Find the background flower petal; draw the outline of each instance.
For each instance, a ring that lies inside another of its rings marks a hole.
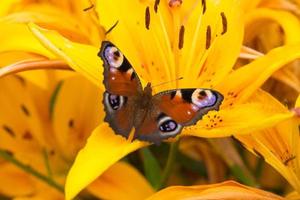
[[[261,57],[247,65],[236,70],[229,74],[223,82],[216,87],[217,90],[222,91],[223,95],[232,92],[236,94],[235,101],[240,102],[244,101],[252,95],[274,72],[295,59],[300,57],[300,45],[298,44],[296,45],[288,45],[274,49],[264,56]]]
[[[112,199],[133,200],[137,200],[144,199],[148,197],[154,193],[153,189],[147,181],[135,168],[128,164],[124,162],[118,162],[112,166],[107,170],[97,179],[87,187],[87,190],[93,194],[101,199]]]
[[[69,161],[74,159],[79,149],[83,147],[87,138],[94,129],[104,118],[104,109],[102,105],[102,91],[84,77],[78,75],[57,83],[56,87],[58,91],[55,99],[53,103],[53,110],[51,114],[51,118],[53,122],[54,135],[58,143],[56,144],[60,150],[62,155],[64,155]],[[77,92],[79,87],[82,92]]]
[[[149,200],[172,199],[175,200],[189,200],[193,199],[202,200],[211,200],[209,199],[218,200],[283,200],[284,198],[268,192],[254,188],[248,187],[240,184],[233,181],[228,181],[218,184],[207,185],[193,186],[177,186],[169,187],[160,191],[156,193],[152,196],[146,199]]]
[[[116,135],[108,125],[107,123],[103,123],[97,127],[89,138],[85,147],[79,152],[73,165],[67,177],[66,183],[65,187],[66,199],[69,200],[73,198],[83,189],[87,186],[112,165],[120,159],[131,152],[137,149],[147,145],[147,143],[136,141],[131,142],[120,136]]]

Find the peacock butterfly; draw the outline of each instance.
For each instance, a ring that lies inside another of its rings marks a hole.
[[[103,60],[104,72],[104,85],[106,89],[104,93],[103,102],[106,114],[104,119],[117,134],[128,138],[132,128],[135,128],[134,139],[152,142],[158,144],[163,140],[175,136],[180,133],[183,127],[193,125],[211,110],[218,110],[223,98],[222,94],[211,89],[195,88],[175,89],[166,91],[153,95],[150,82],[143,89],[139,78],[130,63],[117,47],[108,41],[103,41],[100,51],[97,55]]]

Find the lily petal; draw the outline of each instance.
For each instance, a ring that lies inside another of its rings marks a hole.
[[[34,24],[28,24],[29,28],[39,41],[50,51],[58,57],[66,61],[69,65],[71,67],[75,70],[81,73],[103,90],[102,77],[103,68],[102,66],[103,64],[101,60],[97,55],[99,51],[99,49],[95,47],[88,45],[81,44],[73,42],[65,38],[55,31],[46,30],[41,28]]]
[[[205,185],[195,186],[177,186],[169,187],[160,191],[156,193],[152,196],[146,199],[149,200],[172,199],[175,200],[189,200],[193,199],[202,200],[206,200],[210,199],[217,200],[283,200],[284,198],[268,192],[254,188],[248,187],[240,184],[233,181],[228,181],[218,184]]]
[[[148,145],[148,143],[137,141],[132,142],[127,140],[120,136],[116,135],[108,125],[107,123],[103,123],[98,126],[93,132],[89,138],[85,147],[79,152],[73,165],[67,177],[66,183],[65,187],[66,199],[69,200],[73,198],[83,189],[91,183],[100,175],[112,165],[117,161],[126,155],[144,146]],[[95,156],[98,157],[95,160]],[[109,153],[107,152],[109,149]],[[82,173],[87,172],[89,173]]]
[[[247,65],[236,70],[229,74],[223,82],[217,86],[216,85],[217,90],[222,91],[223,94],[231,93],[231,92],[238,96],[235,97],[235,102],[243,102],[253,94],[274,72],[295,59],[300,57],[300,45],[299,44],[295,45],[288,45],[277,48],[271,51],[266,55],[261,57]]]
[[[118,162],[112,166],[107,170],[95,181],[87,187],[87,190],[93,194],[101,199],[112,199],[133,200],[137,200],[144,199],[150,196],[154,193],[153,189],[147,181],[135,168],[128,164],[124,162]]]
[[[85,43],[89,43],[89,39],[88,34],[86,28],[77,24],[81,24],[78,18],[74,15],[58,8],[47,4],[35,4],[28,6],[23,10],[6,16],[1,19],[1,21],[5,21],[8,23],[26,23],[33,22],[45,28],[56,30],[66,37],[78,42]],[[61,19],[64,19],[64,23],[61,23]]]

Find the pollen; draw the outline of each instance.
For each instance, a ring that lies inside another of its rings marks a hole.
[[[172,8],[181,6],[182,2],[182,0],[169,0],[169,7],[171,7]]]
[[[218,127],[222,124],[223,120],[221,116],[220,116],[218,111],[210,111],[208,114],[203,117],[202,122],[204,126],[206,129],[210,129]]]

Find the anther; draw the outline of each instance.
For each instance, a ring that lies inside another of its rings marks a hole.
[[[227,31],[227,19],[224,12],[221,12],[222,21],[223,29],[222,34],[221,32],[222,35],[226,33]]]
[[[157,13],[159,4],[160,2],[160,0],[155,0],[154,9],[155,13]]]
[[[185,27],[182,25],[180,29],[179,35],[179,39],[178,48],[181,49],[183,48],[184,43],[184,39]]]
[[[206,0],[202,0],[203,11],[203,15],[205,13],[206,9]]]
[[[150,11],[149,7],[147,7],[145,13],[145,23],[146,29],[148,29],[149,31],[150,21]]]
[[[210,49],[209,48],[211,44],[211,28],[212,27],[208,26],[206,32],[206,49]]]

